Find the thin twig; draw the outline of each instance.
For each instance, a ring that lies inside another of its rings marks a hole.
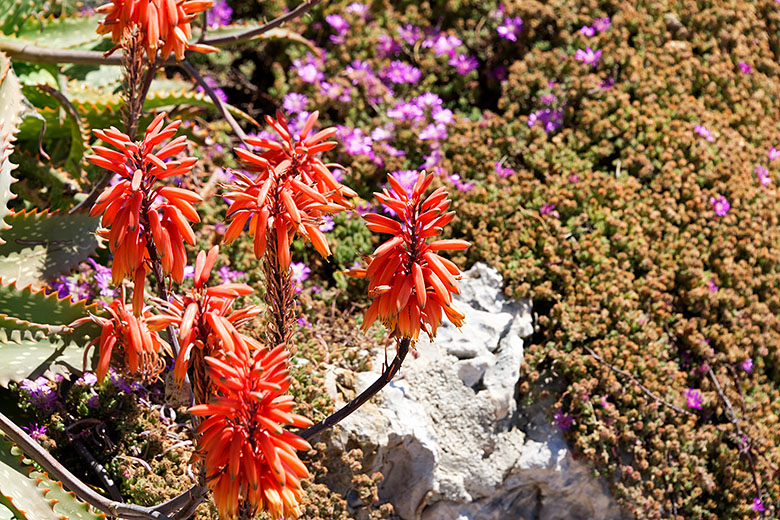
[[[232,115],[229,111],[226,106],[213,89],[208,85],[204,79],[190,63],[186,59],[181,62],[181,65],[196,82],[204,89],[230,126],[234,132],[245,145],[246,143],[246,135]]]
[[[680,408],[673,404],[666,401],[652,392],[632,375],[631,374],[612,365],[607,362],[588,347],[583,345],[582,348],[587,351],[590,356],[614,372],[627,378],[634,384],[641,389],[643,393],[657,402],[675,411],[689,416],[696,417],[696,414]]]
[[[302,16],[323,0],[306,0],[293,10],[266,23],[256,28],[247,30],[230,36],[210,38],[206,38],[200,43],[213,46],[218,46],[238,43],[251,40],[287,22]]]
[[[375,382],[349,403],[335,413],[300,433],[301,437],[308,440],[324,430],[333,426],[348,416],[355,411],[388,384],[399,370],[408,352],[411,342],[409,338],[403,338],[398,344],[396,355],[392,362]]]
[[[122,495],[112,479],[111,479],[106,470],[95,458],[89,451],[80,439],[73,439],[72,444],[80,456],[84,458],[91,471],[97,475],[113,499],[118,502],[122,502]]]
[[[95,508],[111,516],[123,518],[130,520],[143,520],[147,519],[160,520],[171,520],[169,517],[150,507],[139,506],[134,504],[124,504],[104,497],[85,484],[54,458],[41,446],[2,413],[0,413],[0,430],[27,455],[34,460],[50,475],[60,481],[65,488],[73,492],[79,498]]]
[[[756,489],[756,496],[760,499],[762,496],[761,486],[759,482],[754,460],[752,454],[752,441],[744,432],[740,426],[737,416],[729,399],[726,395],[721,386],[711,367],[708,366],[707,372],[715,387],[719,397],[726,408],[726,416],[733,425],[739,437],[738,441],[745,448],[740,450],[743,452],[748,462],[751,472],[754,485]]]

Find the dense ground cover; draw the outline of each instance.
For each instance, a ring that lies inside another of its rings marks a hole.
[[[517,398],[531,401],[541,396],[537,382],[554,375],[563,384],[549,418],[565,431],[577,453],[591,461],[636,518],[769,518],[780,508],[780,367],[778,190],[780,95],[780,6],[775,2],[620,2],[616,1],[396,2],[329,1],[289,27],[314,43],[309,47],[284,41],[254,44],[200,59],[229,101],[257,117],[281,107],[291,114],[291,126],[300,128],[311,110],[320,109],[323,126],[338,124],[343,181],[361,194],[363,211],[388,172],[426,169],[457,193],[454,235],[472,241],[468,262],[484,260],[503,271],[508,296],[533,298],[538,327],[530,345]],[[293,261],[309,260],[296,274],[305,294],[300,347],[313,350],[316,360],[331,359],[315,339],[325,334],[335,348],[358,341],[308,326],[318,317],[335,316],[349,325],[352,319],[327,310],[332,303],[344,308],[361,287],[346,282],[340,271],[371,250],[371,238],[354,216],[338,216],[328,231],[338,244],[331,264],[314,259],[310,249],[297,249]],[[273,16],[289,5],[282,2],[231,3],[213,11],[215,27],[231,18]],[[222,276],[256,283],[262,275],[248,259],[251,245],[236,245],[221,260],[232,263]],[[229,144],[224,124],[193,130],[212,146],[209,170],[236,165],[230,155],[218,151]],[[345,504],[315,485],[308,517],[346,518]],[[316,365],[300,369],[300,396],[316,395]],[[216,217],[207,217],[199,239],[205,246],[221,234]],[[376,482],[356,469],[356,481],[370,504]],[[359,369],[362,357],[352,349],[345,363]],[[81,279],[94,284],[94,272],[85,266]],[[211,215],[224,213],[218,200]]]

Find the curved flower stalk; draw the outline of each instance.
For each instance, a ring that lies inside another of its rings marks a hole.
[[[208,253],[201,251],[196,258],[194,273],[194,288],[185,296],[172,295],[170,302],[158,301],[162,314],[154,318],[155,325],[161,328],[172,324],[178,327],[180,348],[175,364],[174,373],[177,382],[181,383],[190,367],[193,367],[193,389],[197,402],[204,403],[209,393],[209,382],[205,375],[205,356],[214,356],[231,352],[247,359],[252,352],[264,347],[252,338],[239,332],[239,328],[262,311],[261,307],[252,305],[239,309],[232,309],[237,297],[252,293],[253,289],[247,285],[239,283],[224,283],[212,287],[206,286],[218,254],[218,247],[214,246]]]
[[[366,311],[362,327],[364,331],[378,318],[391,330],[391,336],[417,340],[421,329],[433,340],[444,315],[457,327],[462,327],[464,316],[452,306],[452,293],[459,294],[458,282],[462,275],[455,264],[436,252],[444,250],[465,250],[470,244],[466,241],[454,239],[427,241],[441,233],[443,227],[453,219],[455,212],[446,212],[450,204],[445,187],[438,188],[423,201],[421,197],[433,178],[422,171],[409,194],[396,177],[387,175],[392,190],[375,194],[376,199],[399,217],[401,222],[379,214],[368,214],[364,216],[368,226],[374,232],[390,234],[391,238],[378,247],[370,257],[367,268],[348,270],[347,275],[369,278],[369,294],[376,299]]]
[[[179,62],[184,58],[185,50],[200,52],[217,52],[216,48],[201,44],[190,44],[188,40],[192,39],[191,24],[200,14],[213,6],[213,0],[114,0],[97,8],[96,12],[107,15],[97,28],[99,34],[111,34],[113,42],[119,44],[126,29],[135,26],[139,28],[141,33],[141,46],[145,48],[150,62],[155,63],[158,51],[163,62],[173,52]],[[111,50],[108,55],[118,49],[119,45]]]
[[[302,513],[299,503],[302,492],[300,480],[310,474],[298,457],[297,450],[309,451],[311,447],[307,441],[283,429],[285,425],[304,427],[311,425],[311,420],[291,412],[295,406],[292,395],[284,395],[290,384],[287,361],[289,356],[283,344],[270,351],[263,348],[248,357],[245,351],[223,351],[219,357],[206,357],[207,371],[218,394],[207,404],[197,405],[189,410],[192,414],[206,418],[198,427],[199,438],[197,453],[204,461],[207,482],[214,494],[214,499],[221,518],[235,518],[241,506],[265,510],[273,518],[297,518]]]
[[[130,373],[139,373],[146,378],[154,377],[164,369],[165,363],[160,353],[171,355],[170,345],[162,339],[158,333],[161,328],[149,310],[145,309],[141,315],[137,316],[126,307],[124,291],[122,297],[114,300],[106,309],[110,315],[110,319],[92,315],[74,322],[69,326],[76,327],[92,320],[102,328],[101,335],[90,342],[84,354],[85,366],[89,348],[99,343],[99,359],[96,369],[96,375],[99,382],[104,380],[114,353],[121,353],[124,358],[125,369]]]
[[[94,131],[97,137],[117,149],[94,146],[95,155],[86,156],[90,162],[119,175],[119,182],[102,193],[91,210],[90,216],[102,215],[101,225],[108,229],[102,231],[114,256],[112,271],[113,282],[116,286],[125,278],[132,278],[135,283],[133,306],[136,315],[140,314],[143,304],[143,292],[150,246],[154,246],[164,274],[169,275],[178,283],[182,282],[187,261],[184,242],[195,245],[195,235],[189,223],[201,221],[193,205],[201,201],[200,196],[189,190],[171,186],[158,186],[157,181],[175,176],[189,174],[196,162],[195,158],[165,161],[188,147],[186,135],[175,138],[155,152],[154,148],[175,135],[180,123],[173,122],[163,128],[165,113],[160,113],[150,124],[142,141],[132,142],[127,135],[114,128]]]
[[[225,196],[233,201],[228,210],[227,219],[231,221],[223,239],[229,244],[235,240],[248,222],[250,235],[254,237],[254,250],[257,258],[263,257],[267,244],[266,229],[275,241],[280,266],[284,271],[290,266],[290,240],[298,233],[310,240],[319,253],[325,258],[331,254],[325,235],[318,229],[323,215],[335,213],[354,207],[347,199],[356,195],[354,191],[340,184],[333,175],[328,166],[316,154],[336,147],[337,142],[325,140],[337,133],[333,127],[309,135],[318,117],[318,111],[310,115],[298,137],[292,136],[282,112],[277,112],[276,119],[266,116],[266,120],[281,138],[281,142],[251,137],[246,140],[250,145],[268,150],[259,154],[240,148],[234,150],[251,172],[258,173],[254,179],[236,173],[237,182],[228,186]]]

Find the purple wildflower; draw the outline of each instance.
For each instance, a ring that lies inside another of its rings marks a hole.
[[[771,162],[777,160],[780,156],[780,150],[778,150],[774,147],[771,147],[768,153],[769,161]]]
[[[336,32],[336,34],[330,35],[329,39],[331,43],[338,44],[344,43],[344,38],[350,27],[350,25],[344,18],[337,14],[330,14],[325,17],[326,21]]]
[[[376,142],[389,140],[393,138],[392,129],[392,125],[384,125],[386,126],[376,128],[372,131],[370,135],[372,140]]]
[[[712,136],[710,131],[703,125],[697,125],[694,129],[696,133],[702,137],[704,137],[707,141],[712,142],[714,141],[714,137]]]
[[[56,390],[51,387],[49,379],[43,377],[39,377],[34,381],[25,378],[21,383],[21,388],[27,395],[29,402],[40,409],[45,413],[51,413],[58,407]]]
[[[227,283],[238,282],[246,279],[246,275],[244,272],[231,269],[228,265],[223,265],[217,270],[217,274],[223,283]]]
[[[582,26],[579,32],[585,36],[587,37],[591,37],[595,36],[596,32],[596,31],[593,27],[587,26]]]
[[[762,513],[766,511],[766,509],[762,502],[762,501],[759,497],[755,497],[753,502],[752,509],[757,512]]]
[[[555,205],[549,204],[545,204],[541,207],[540,212],[540,214],[544,216],[549,215],[556,218],[559,218],[559,214],[555,209]]]
[[[207,12],[207,24],[209,28],[217,28],[221,26],[228,25],[231,23],[233,11],[226,0],[216,0],[213,7]]]
[[[97,378],[95,374],[90,372],[85,372],[83,376],[78,379],[75,383],[78,386],[94,386],[97,382]]]
[[[293,61],[293,66],[302,81],[313,84],[324,80],[324,73],[319,70],[322,65],[322,58],[316,57],[310,53],[307,53],[306,57],[301,59],[297,59]]]
[[[286,112],[293,114],[301,112],[305,110],[308,99],[305,95],[297,93],[291,92],[286,95],[283,100],[282,106]]]
[[[419,171],[415,170],[399,170],[391,173],[392,176],[403,186],[406,191],[407,196],[411,197],[414,186],[419,176]]]
[[[722,195],[718,195],[717,197],[710,197],[709,202],[713,204],[714,210],[717,215],[722,217],[726,215],[730,209],[730,204],[728,200]]]
[[[454,184],[459,191],[466,192],[470,191],[475,185],[466,181],[462,181],[459,174],[453,174],[449,176],[448,175],[447,179]]]
[[[99,398],[98,395],[94,395],[89,398],[87,402],[87,406],[90,408],[95,409],[99,408],[100,404]]]
[[[575,59],[588,65],[590,65],[595,68],[599,61],[602,54],[601,50],[594,50],[588,47],[584,50],[582,49],[578,49],[575,54]]]
[[[708,287],[711,293],[713,293],[717,292],[719,288],[716,284],[714,279],[710,278],[708,282]]]
[[[414,84],[420,80],[421,76],[420,70],[412,65],[398,60],[393,60],[389,66],[382,70],[382,74],[386,79],[395,84],[408,83]]]
[[[757,175],[760,182],[764,187],[770,184],[772,180],[767,168],[762,165],[757,165],[754,170]]]
[[[113,282],[112,281],[111,269],[100,264],[91,258],[88,260],[94,270],[93,278],[101,296],[113,297],[116,296],[116,290],[112,286]]]
[[[291,276],[293,280],[297,283],[301,283],[307,279],[311,273],[311,269],[301,262],[292,262],[291,265]]]
[[[443,102],[441,98],[437,95],[431,92],[427,92],[423,94],[414,98],[413,102],[422,109],[429,108],[436,108],[441,106]]]
[[[609,17],[604,17],[602,18],[596,18],[593,23],[593,27],[596,31],[600,33],[604,32],[609,29],[611,25],[611,21]]]
[[[408,45],[412,46],[421,39],[423,34],[421,28],[408,24],[403,27],[400,27],[398,30],[399,35]]]
[[[322,81],[320,84],[320,92],[330,98],[338,100],[345,103],[351,101],[351,87],[339,85],[339,84]]]
[[[446,125],[451,123],[455,120],[452,112],[450,109],[434,108],[433,115],[434,122]]]
[[[517,37],[522,30],[523,22],[520,17],[508,17],[504,19],[502,25],[497,26],[497,33],[503,38],[515,42],[517,41]]]
[[[738,64],[740,71],[744,74],[751,74],[753,73],[753,69],[750,65],[743,61],[742,61]]]
[[[364,134],[362,130],[357,128],[353,129],[346,126],[337,126],[338,132],[343,144],[345,152],[351,155],[365,155],[373,158],[373,150],[372,148],[373,142],[370,136]]]
[[[425,117],[423,110],[414,103],[406,102],[400,102],[392,108],[387,110],[387,116],[393,119],[398,119],[402,121],[423,121]]]
[[[30,425],[26,427],[21,427],[33,440],[37,440],[40,436],[45,435],[47,431],[47,425],[40,426],[36,423],[30,423]]]
[[[301,317],[297,319],[297,324],[302,327],[308,328],[312,328],[312,324],[308,322],[307,318],[305,316],[301,316]]]
[[[421,140],[438,140],[445,139],[449,136],[445,125],[441,123],[431,123],[418,133],[418,138]]]
[[[359,2],[353,2],[346,7],[346,12],[353,14],[365,19],[367,17],[369,9],[367,5]]]
[[[386,34],[381,34],[378,42],[376,47],[378,55],[381,57],[387,57],[396,56],[400,53],[401,49],[400,45],[390,36]]]
[[[544,104],[550,106],[555,104],[558,100],[558,98],[553,94],[546,94],[542,96],[541,95],[540,101]]]
[[[448,64],[456,68],[458,74],[464,76],[478,67],[479,63],[474,57],[464,54],[459,54],[449,59]]]
[[[501,162],[497,161],[495,165],[494,171],[502,178],[506,178],[515,173],[517,173],[513,169],[509,167],[503,166]]]
[[[751,374],[754,368],[754,364],[752,358],[748,358],[740,364],[740,366],[744,371]]]
[[[334,222],[332,217],[326,215],[322,217],[322,224],[319,225],[318,228],[323,233],[331,231],[335,226]]]
[[[563,413],[563,411],[559,409],[553,416],[554,420],[554,425],[562,431],[566,431],[570,429],[574,423],[574,419],[571,415]]]
[[[427,170],[431,170],[441,162],[443,155],[440,149],[436,148],[431,151],[430,155],[424,155],[425,162],[420,166],[420,169]]]
[[[537,121],[541,123],[546,133],[551,133],[562,126],[563,120],[563,111],[547,108],[545,109],[539,110],[529,115],[528,124],[529,127],[533,127]]]
[[[462,41],[455,36],[450,35],[448,36],[441,34],[434,40],[433,45],[434,52],[436,56],[446,55],[451,58],[455,56],[456,49],[462,45]]]
[[[687,406],[692,409],[701,410],[703,401],[701,395],[699,391],[691,388],[687,388],[685,392],[685,397]]]

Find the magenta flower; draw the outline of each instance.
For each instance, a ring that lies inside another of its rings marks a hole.
[[[529,127],[533,127],[537,122],[541,123],[544,129],[547,134],[551,133],[559,128],[563,122],[563,111],[548,108],[539,110],[529,115],[528,124]]]
[[[500,161],[496,161],[494,171],[500,176],[498,177],[506,178],[515,173],[517,173],[512,168],[502,165]]]
[[[762,513],[766,511],[766,509],[762,502],[762,501],[759,497],[755,497],[753,502],[752,509],[757,512]]]
[[[576,60],[592,66],[592,67],[596,67],[600,58],[602,54],[602,50],[597,50],[595,51],[589,47],[584,50],[578,49],[575,54],[575,58]]]
[[[324,80],[324,73],[318,69],[321,65],[320,60],[308,52],[306,58],[302,59],[297,59],[293,61],[293,67],[301,79],[303,81],[307,83],[316,83]]]
[[[600,33],[604,32],[609,29],[611,25],[611,21],[609,17],[604,17],[602,18],[598,18],[594,20],[593,27],[596,31]]]
[[[401,49],[400,45],[390,36],[386,34],[381,34],[376,49],[379,56],[384,57],[396,56],[400,53]]]
[[[36,440],[47,432],[47,425],[40,426],[36,423],[32,423],[26,427],[21,428],[34,440]]]
[[[762,165],[757,165],[754,170],[757,175],[760,182],[764,187],[770,184],[772,180],[770,175],[768,169]]]
[[[560,430],[565,431],[571,428],[573,424],[574,420],[573,416],[563,413],[563,411],[559,409],[553,416],[554,420],[554,425],[560,429]]]
[[[718,195],[717,197],[710,197],[709,202],[713,204],[714,210],[717,215],[722,217],[726,215],[730,209],[730,204],[728,200],[722,195]]]
[[[434,54],[437,56],[447,55],[451,58],[454,57],[456,50],[463,44],[461,40],[455,36],[446,36],[442,34],[437,37],[433,43]]]
[[[523,22],[520,17],[508,17],[504,19],[502,25],[497,26],[497,33],[503,38],[515,42],[517,41],[517,37],[522,30]]]
[[[744,371],[748,373],[752,373],[754,366],[752,358],[747,358],[745,361],[740,364],[740,366]]]
[[[215,29],[225,25],[229,25],[232,19],[233,11],[226,0],[216,0],[213,7],[207,11],[207,24],[209,28]]]
[[[595,36],[596,32],[596,31],[593,27],[587,26],[582,26],[579,32],[585,36],[587,37],[591,37]]]
[[[773,147],[769,150],[768,155],[770,163],[771,162],[777,160],[780,156],[780,150],[778,150],[774,147]]]
[[[366,18],[369,10],[368,6],[362,3],[357,2],[353,2],[346,7],[346,12],[357,15],[362,18]]]
[[[392,63],[381,72],[383,76],[392,83],[397,84],[408,83],[413,84],[420,80],[421,76],[421,73],[419,69],[407,63],[395,59]]]
[[[540,212],[540,214],[544,216],[549,215],[554,217],[557,218],[559,217],[559,213],[555,210],[555,205],[549,204],[545,204],[541,207]]]
[[[717,292],[719,288],[718,287],[715,282],[714,279],[711,278],[708,283],[708,287],[711,293],[713,293]]]
[[[318,228],[323,233],[331,231],[335,226],[333,218],[327,215],[322,217],[322,224],[319,225]]]
[[[409,45],[412,46],[421,39],[423,34],[421,28],[408,24],[398,29],[399,36]]]
[[[298,284],[300,284],[308,278],[311,272],[311,269],[301,262],[293,262],[290,264],[291,272],[291,278]]]
[[[293,92],[289,93],[284,97],[282,105],[285,111],[289,113],[296,114],[300,112],[305,111],[308,99],[305,95]]]
[[[703,125],[697,125],[694,129],[696,133],[702,137],[706,138],[707,141],[712,142],[714,141],[714,137],[712,136],[710,131]]]
[[[742,61],[738,64],[740,71],[744,74],[751,74],[753,73],[753,69],[750,65],[743,61]]]
[[[457,71],[460,75],[464,76],[478,67],[479,63],[475,58],[464,54],[458,54],[452,58],[448,61],[449,65],[455,67]]]
[[[692,409],[701,410],[703,401],[702,397],[699,391],[691,388],[687,388],[685,393],[685,397],[687,406]]]
[[[603,90],[609,90],[613,87],[615,82],[614,78],[610,77],[607,78],[601,82],[600,87]]]

